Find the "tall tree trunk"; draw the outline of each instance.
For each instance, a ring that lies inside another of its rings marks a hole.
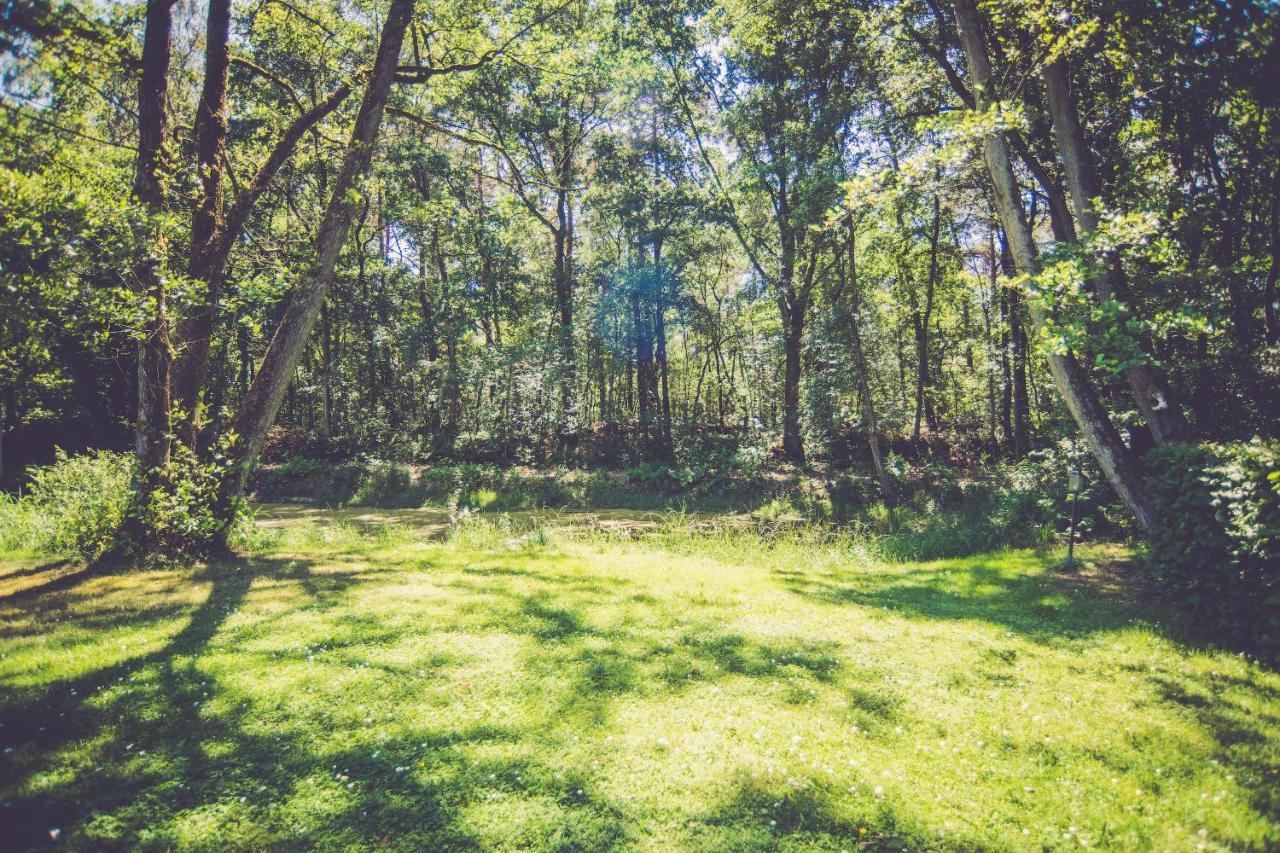
[[[171,41],[173,0],[150,0],[147,7],[138,101],[139,139],[133,193],[148,217],[139,232],[139,257],[133,268],[135,290],[146,302],[146,316],[137,361],[137,415],[135,427],[135,452],[144,486],[148,485],[155,471],[166,466],[170,457],[171,410],[170,369],[172,357],[166,289],[162,270],[167,249],[160,218],[167,208],[167,116],[168,76],[172,52]]]
[[[1101,403],[1085,371],[1070,351],[1050,353],[1048,357],[1050,371],[1061,394],[1105,476],[1125,504],[1144,527],[1150,529],[1156,521],[1156,515],[1145,489],[1139,469]],[[993,186],[997,208],[1017,267],[1027,275],[1034,275],[1038,267],[1037,252],[1010,161],[1006,141],[1001,133],[990,133],[984,137],[984,157]],[[960,37],[974,82],[976,109],[981,112],[989,110],[995,101],[994,82],[975,0],[953,0]],[[1029,301],[1030,315],[1037,330],[1044,327],[1047,317],[1037,293],[1033,292]]]
[[[924,421],[925,389],[929,382],[929,371],[927,333],[927,326],[922,322],[919,310],[913,310],[910,319],[915,345],[916,375],[914,399],[915,403],[911,439],[913,444],[918,444],[921,437],[922,425]]]
[[[561,192],[558,204],[559,226],[554,233],[553,239],[555,256],[553,273],[558,329],[558,344],[560,360],[560,398],[562,414],[560,437],[560,451],[566,455],[572,452],[572,435],[576,429],[575,412],[576,368],[573,335],[573,279],[571,257],[572,248],[570,204],[566,190]]]
[[[1031,410],[1029,387],[1030,349],[1024,316],[1022,295],[1016,290],[1009,294],[1011,328],[1013,385],[1012,389],[1014,456],[1021,459],[1029,453],[1032,445],[1030,416]]]
[[[1005,346],[1004,374],[1006,383],[1003,410],[1006,443],[1014,459],[1022,459],[1031,449],[1030,426],[1030,401],[1028,391],[1028,345],[1022,295],[1015,287],[1002,290],[1001,312],[1005,328],[1004,338]],[[1011,277],[1016,276],[1016,270],[1006,237],[1002,229],[999,235],[1001,267],[1005,275]]]
[[[178,351],[173,378],[173,398],[184,415],[177,434],[187,445],[194,447],[204,418],[202,397],[209,367],[211,341],[231,249],[243,231],[257,200],[291,156],[302,136],[349,97],[350,86],[344,82],[327,97],[295,118],[281,135],[249,183],[237,195],[232,206],[223,214],[223,190],[226,166],[228,43],[231,0],[210,0],[205,76],[195,124],[201,191],[192,222],[188,275],[196,286],[195,302],[178,325]],[[320,190],[323,196],[326,182],[323,170],[320,176]]]
[[[439,446],[442,422],[441,405],[440,358],[439,335],[437,325],[437,301],[432,298],[428,284],[428,250],[426,240],[419,239],[418,291],[420,314],[425,340],[430,371],[428,379],[428,406],[426,416],[426,433],[430,440],[433,454]]]
[[[1098,203],[1101,196],[1101,186],[1070,89],[1070,76],[1066,60],[1059,59],[1046,65],[1043,73],[1056,142],[1064,163],[1069,188],[1081,231],[1087,236],[1095,233],[1099,225]],[[1173,397],[1163,372],[1149,362],[1127,366],[1123,372],[1135,400],[1157,443],[1187,440],[1190,431],[1184,416]],[[1124,303],[1123,280],[1119,258],[1110,252],[1104,259],[1104,268],[1093,281],[1099,299]]]
[[[783,456],[790,463],[801,466],[805,460],[799,415],[802,343],[807,307],[795,284],[796,270],[797,241],[795,236],[784,223],[782,231],[782,248],[777,286],[777,297],[782,327],[784,350],[784,366],[782,412],[783,430]],[[789,214],[785,205],[779,219],[783,224]],[[785,188],[782,194],[785,200]]]
[[[1269,249],[1270,261],[1263,292],[1266,327],[1266,342],[1270,346],[1280,341],[1280,267],[1280,169],[1277,169],[1273,182],[1269,216]]]
[[[449,286],[447,262],[440,243],[439,226],[433,228],[432,250],[440,287],[440,303],[444,311],[444,324],[446,363],[441,385],[445,414],[443,428],[439,435],[437,450],[441,455],[452,456],[457,434],[460,428],[461,412],[461,388],[458,376],[457,364],[456,325],[451,315],[452,309]],[[435,358],[439,355],[437,348]]]
[[[784,457],[793,464],[802,465],[805,459],[799,416],[802,344],[805,321],[802,311],[793,308],[783,328],[784,342],[783,436]]]
[[[489,206],[484,180],[485,149],[479,147],[476,154],[480,164],[476,174],[476,190],[479,200],[478,214],[480,221],[473,231],[473,237],[477,252],[482,261],[481,282],[492,332],[492,345],[500,349],[502,345],[501,312],[501,303],[494,261],[494,248],[485,237],[484,218]],[[496,382],[491,388],[490,400],[496,398]]]
[[[660,406],[654,346],[653,299],[652,283],[646,263],[641,237],[637,236],[634,251],[635,274],[630,292],[637,391],[637,414],[640,450],[646,458],[652,458],[656,453],[658,444],[656,423]]]
[[[861,304],[856,261],[856,231],[852,216],[848,216],[845,221],[848,233],[849,277],[851,308],[850,326],[854,351],[854,359],[859,391],[866,414],[866,431],[874,469],[882,492],[882,497],[890,514],[891,524],[896,525],[893,515],[896,498],[894,487],[885,467],[880,446],[877,421],[860,327],[860,316]]]
[[[990,352],[995,343],[992,325],[992,319],[995,312],[998,299],[998,283],[994,235],[989,240],[988,254],[989,294],[984,303],[983,310],[985,339],[988,356],[986,362],[987,386],[987,413],[989,441],[993,454],[999,454],[999,442],[997,428],[996,387],[995,376],[996,366],[990,358]]]
[[[655,354],[660,385],[661,421],[661,443],[660,452],[664,459],[670,459],[672,451],[671,418],[665,318],[665,277],[662,266],[662,238],[655,238],[653,249],[655,270],[654,305]]]
[[[929,394],[931,390],[929,328],[931,322],[938,271],[938,247],[940,223],[940,202],[936,194],[933,201],[933,214],[930,238],[930,258],[923,313],[918,310],[912,312],[912,322],[916,345],[917,375],[915,400],[916,404],[913,427],[912,442],[919,442],[922,418],[934,432],[939,427]]]
[[[243,493],[267,431],[276,417],[293,371],[313,329],[332,280],[333,270],[355,215],[357,182],[368,170],[407,27],[414,11],[415,0],[391,0],[374,64],[352,132],[351,139],[315,240],[316,257],[298,283],[251,387],[240,404],[232,426],[239,439],[233,458],[234,465],[223,483],[219,503],[224,522],[223,537],[235,503]]]
[[[322,433],[323,442],[327,451],[332,440],[332,339],[331,326],[326,305],[322,304],[321,313],[321,320],[322,338],[321,343],[323,392]]]
[[[222,227],[223,186],[227,127],[227,83],[230,60],[229,37],[232,0],[208,0],[204,78],[194,124],[200,190],[192,219],[188,273],[195,282],[203,283],[206,291],[212,288],[218,261],[218,241]],[[206,374],[217,294],[205,293],[179,325],[179,352],[174,378],[174,399],[182,412],[177,435],[189,447],[195,448],[202,385]],[[203,369],[194,369],[193,358],[201,361]],[[192,346],[198,336],[200,343]]]
[[[641,292],[640,282],[636,281],[630,294],[637,389],[637,405],[638,429],[642,452],[647,456],[652,449],[654,383],[652,379],[653,354],[649,320],[645,315],[644,306],[646,300]]]

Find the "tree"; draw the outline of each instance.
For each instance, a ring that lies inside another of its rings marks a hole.
[[[854,109],[857,90],[859,19],[853,11],[828,7],[797,9],[783,2],[731,7],[727,31],[733,46],[719,57],[701,56],[698,65],[698,80],[724,113],[725,131],[736,147],[732,190],[738,199],[726,198],[725,213],[757,276],[774,292],[781,322],[784,354],[783,383],[783,453],[790,462],[804,463],[804,451],[799,418],[802,345],[813,289],[827,244],[815,230],[835,202],[841,160],[834,146]]]
[[[133,188],[140,210],[137,232],[138,256],[133,267],[133,286],[145,306],[146,320],[140,332],[137,368],[137,416],[135,426],[135,448],[144,494],[150,488],[158,471],[167,466],[170,458],[170,368],[172,357],[165,265],[166,244],[163,219],[169,207],[168,193],[167,112],[169,67],[171,62],[172,0],[148,0],[138,90],[138,152]]]
[[[319,315],[330,284],[337,258],[349,233],[359,198],[357,183],[369,168],[388,96],[394,83],[406,30],[413,15],[416,0],[393,0],[383,25],[377,53],[354,124],[346,153],[315,241],[315,258],[296,286],[255,379],[238,408],[231,427],[236,441],[229,471],[222,486],[219,503],[228,526],[234,515],[230,512],[245,490],[247,479],[261,449],[267,430],[278,412],[296,366]]]
[[[575,245],[583,154],[592,134],[610,118],[611,94],[607,76],[617,57],[611,53],[604,10],[594,3],[579,3],[553,19],[539,37],[543,40],[527,47],[543,57],[538,64],[521,64],[488,69],[463,108],[481,124],[485,144],[500,154],[504,167],[492,177],[507,186],[550,237],[552,263],[550,279],[557,330],[561,452],[571,456],[580,418],[576,394],[578,378],[574,323],[576,284]],[[557,38],[554,50],[544,40]]]
[[[1144,487],[1138,466],[1113,425],[1088,376],[1070,351],[1050,350],[1047,357],[1055,383],[1098,463],[1113,488],[1144,527],[1149,528],[1156,522],[1156,517]],[[983,137],[984,156],[994,190],[996,205],[1016,266],[1031,287],[1029,305],[1033,324],[1038,332],[1046,326],[1047,311],[1040,294],[1034,289],[1034,275],[1038,271],[1037,250],[1027,219],[1003,134],[998,130],[989,130]],[[957,25],[974,82],[976,111],[988,113],[998,104],[980,20],[974,0],[953,0]]]
[[[1086,238],[1098,232],[1102,191],[1070,90],[1070,81],[1066,58],[1057,58],[1045,65],[1043,72],[1057,145],[1065,167],[1072,199],[1081,232]],[[1127,363],[1123,371],[1134,398],[1157,442],[1186,440],[1190,430],[1161,372],[1148,361]],[[1097,293],[1102,300],[1124,301],[1123,270],[1115,253],[1107,253],[1102,260],[1102,268],[1093,280]]]

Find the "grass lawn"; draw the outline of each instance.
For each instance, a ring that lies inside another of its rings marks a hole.
[[[434,542],[409,528],[373,535],[302,521],[267,534],[241,559],[204,566],[84,575],[75,567],[9,557],[0,566],[0,847],[138,848],[649,849],[1275,849],[1280,846],[1280,676],[1229,654],[1184,647],[1141,604],[1120,546],[1087,548],[1088,569],[1071,577],[1053,570],[1062,554],[1015,551],[923,564],[878,564],[853,545],[785,537],[770,544],[744,532],[655,534],[635,541],[590,532],[517,534],[492,524],[472,524]]]

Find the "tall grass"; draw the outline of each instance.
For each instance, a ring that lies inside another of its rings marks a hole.
[[[76,555],[91,559],[99,555],[109,544],[123,521],[129,497],[131,465],[127,455],[102,451],[70,457],[59,451],[55,464],[35,470],[26,494],[20,497],[0,496],[0,548],[6,551],[22,551],[53,556]]]

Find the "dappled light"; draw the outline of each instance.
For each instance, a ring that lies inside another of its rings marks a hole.
[[[1247,0],[8,0],[0,11],[0,853],[11,851],[1067,851],[1280,851],[1280,31],[1280,1]]]
[[[1057,844],[1064,834],[1103,846],[1177,847],[1196,842],[1203,827],[1223,846],[1263,846],[1274,830],[1280,679],[1235,657],[1179,644],[1163,620],[1102,571],[1127,557],[1118,547],[1087,550],[1092,577],[1057,574],[1054,553],[1004,552],[925,565],[832,560],[811,548],[791,551],[747,531],[734,534],[739,563],[725,564],[697,533],[667,542],[570,525],[535,545],[478,520],[467,541],[424,528],[340,530],[341,541],[305,540],[202,566],[99,573],[69,585],[35,586],[0,599],[5,632],[0,738],[5,743],[2,824],[19,845],[39,844],[52,829],[78,846],[390,846],[394,848],[668,846],[738,849],[780,844],[838,848],[854,841],[887,847]],[[48,573],[40,566],[6,563],[0,578],[12,584]]]

